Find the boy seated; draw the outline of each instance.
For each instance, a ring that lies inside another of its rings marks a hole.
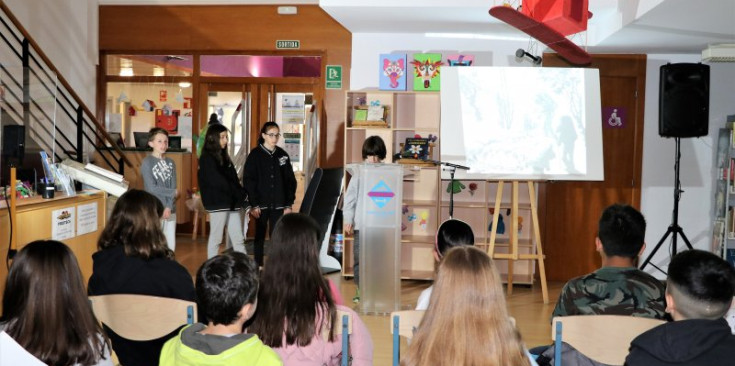
[[[699,250],[688,250],[678,254],[670,261],[666,292],[667,311],[673,317],[674,321],[656,327],[642,334],[633,340],[625,364],[629,366],[636,366],[640,365],[653,366],[675,365],[704,366],[732,365],[735,346],[735,338],[727,322],[723,317],[731,306],[735,292],[735,268],[714,254]]]
[[[163,347],[160,358],[160,366],[215,365],[282,365],[280,358],[271,348],[264,345],[256,334],[242,333],[243,324],[253,316],[257,306],[257,296],[259,283],[257,266],[246,254],[238,252],[230,252],[208,259],[198,271],[196,279],[196,291],[199,313],[206,317],[206,324],[198,323],[183,328],[177,337],[171,339]]]
[[[663,284],[651,275],[636,268],[636,260],[646,247],[644,242],[646,223],[642,214],[634,208],[628,205],[615,204],[608,207],[602,213],[598,226],[598,236],[595,241],[596,250],[602,259],[602,267],[594,272],[571,280],[564,286],[551,318],[558,316],[585,315],[627,315],[663,319],[665,315],[664,293],[665,289]]]

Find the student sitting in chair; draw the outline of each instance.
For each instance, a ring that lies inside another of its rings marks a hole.
[[[571,280],[564,286],[551,318],[557,316],[582,315],[627,315],[663,319],[665,315],[664,293],[665,289],[661,281],[636,268],[636,259],[643,252],[646,222],[641,213],[631,206],[617,204],[606,207],[599,221],[598,236],[595,240],[596,249],[602,260],[602,267],[594,272]]]
[[[735,346],[735,338],[727,322],[723,317],[731,306],[735,292],[735,268],[724,260],[711,253],[699,250],[689,250],[678,254],[670,261],[666,292],[667,311],[675,321],[661,325],[642,334],[632,341],[630,351],[625,364],[629,366],[657,366],[674,365],[703,366],[732,365]]]
[[[435,242],[435,247],[433,252],[436,263],[440,261],[448,250],[456,246],[463,245],[474,245],[474,235],[470,226],[466,223],[460,220],[454,219],[450,219],[443,222],[437,231]],[[417,301],[416,310],[426,310],[429,305],[429,301],[433,289],[433,285],[422,291]]]
[[[180,366],[195,365],[282,365],[280,358],[272,349],[264,345],[256,334],[242,333],[244,323],[251,318],[257,308],[257,296],[259,283],[257,266],[246,254],[238,252],[230,252],[208,259],[197,272],[196,284],[197,300],[200,312],[206,316],[207,325],[199,323],[183,328],[177,337],[171,339],[164,346],[161,352],[160,366],[172,365]]]

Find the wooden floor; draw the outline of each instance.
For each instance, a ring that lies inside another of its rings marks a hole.
[[[512,295],[507,299],[510,315],[514,317],[527,348],[551,343],[550,333],[551,329],[549,318],[563,283],[551,283],[549,285],[549,304],[543,303],[540,287],[515,286]],[[386,366],[391,365],[392,346],[388,316],[366,315],[361,315],[371,334],[374,345],[374,366]],[[206,239],[200,237],[194,241],[188,236],[180,235],[177,239],[176,256],[177,260],[182,263],[194,277],[199,266],[206,260]],[[403,280],[402,283],[401,300],[404,309],[413,309],[420,292],[431,284],[431,282]],[[343,279],[338,272],[328,275],[339,287],[344,301],[350,302],[355,293],[354,282],[350,279]],[[353,306],[348,302],[347,306]]]

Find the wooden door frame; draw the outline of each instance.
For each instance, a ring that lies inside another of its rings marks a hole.
[[[596,68],[600,70],[600,77],[623,77],[635,79],[636,88],[635,105],[634,110],[628,112],[628,119],[637,122],[629,124],[635,127],[633,149],[635,158],[633,162],[633,180],[628,187],[631,191],[631,205],[640,209],[641,191],[643,140],[645,101],[646,71],[647,56],[635,54],[592,54],[592,64],[584,66],[588,68]],[[550,248],[550,244],[547,234],[547,224],[544,218],[554,214],[554,208],[545,205],[547,194],[547,183],[540,183],[538,192],[540,224],[543,242],[546,250]],[[569,63],[554,53],[543,53],[544,67],[580,67]],[[580,225],[597,225],[598,216],[594,217],[580,218]],[[553,279],[554,271],[547,271],[547,275]],[[600,87],[603,91],[605,86],[601,81]],[[576,249],[570,247],[570,251]]]

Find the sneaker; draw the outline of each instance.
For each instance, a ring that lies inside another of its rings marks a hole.
[[[356,293],[352,300],[354,304],[355,303],[356,304],[360,302],[360,292],[358,288],[356,291]]]

